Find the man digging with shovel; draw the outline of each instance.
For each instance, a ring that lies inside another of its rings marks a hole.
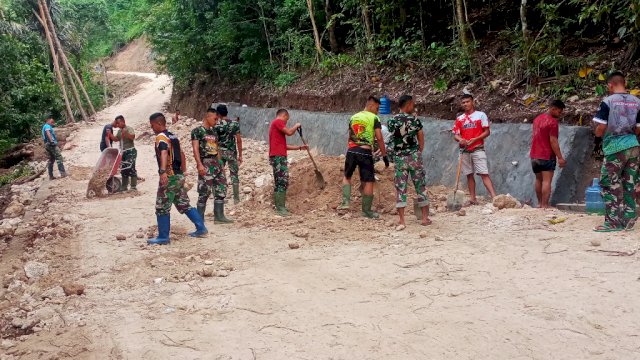
[[[277,214],[281,216],[288,216],[289,212],[286,207],[286,194],[288,187],[289,174],[288,169],[287,150],[303,150],[308,149],[308,145],[298,146],[287,145],[286,136],[293,136],[301,127],[301,123],[296,123],[292,128],[287,128],[286,125],[289,119],[289,112],[285,109],[279,109],[276,115],[276,119],[272,121],[269,130],[269,157],[270,163],[273,169],[274,181],[274,201]]]
[[[413,99],[410,95],[403,95],[399,100],[400,113],[388,122],[388,128],[391,135],[390,140],[394,157],[395,169],[395,184],[397,195],[397,202],[396,206],[400,220],[399,224],[401,229],[405,229],[405,209],[407,205],[407,196],[409,177],[413,181],[417,195],[418,206],[422,214],[421,225],[430,225],[432,221],[428,218],[429,212],[429,202],[426,183],[426,175],[422,158],[422,154],[424,147],[424,135],[422,122],[413,114],[415,107]]]

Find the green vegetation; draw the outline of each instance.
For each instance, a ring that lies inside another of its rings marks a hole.
[[[257,80],[281,89],[289,86],[310,70],[326,75],[347,70],[376,73],[382,69],[393,69],[393,79],[402,83],[428,78],[436,92],[445,92],[459,82],[505,78],[514,84],[526,84],[536,91],[566,97],[584,90],[599,95],[604,91],[600,74],[613,67],[629,70],[637,61],[640,50],[640,0],[567,0],[558,2],[549,0],[507,1],[454,0],[450,1],[415,0],[161,0],[47,0],[62,43],[75,67],[81,71],[88,91],[99,107],[101,89],[91,82],[91,66],[96,59],[112,54],[134,38],[147,34],[162,66],[174,77],[178,86],[187,87],[197,81],[208,79],[236,81]],[[63,109],[59,89],[54,80],[51,61],[41,28],[34,16],[36,0],[0,0],[0,151],[15,143],[37,136],[42,116],[50,112],[59,115]],[[582,68],[597,68],[593,74],[577,75]],[[539,83],[551,83],[542,90]]]
[[[28,165],[24,164],[21,164],[13,168],[10,172],[0,175],[0,187],[10,184],[19,179],[28,177],[36,173],[35,172],[34,169]]]

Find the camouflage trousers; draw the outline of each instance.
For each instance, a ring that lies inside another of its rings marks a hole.
[[[198,181],[197,190],[199,195],[197,205],[200,206],[205,206],[210,196],[213,192],[216,200],[223,200],[226,196],[227,186],[224,169],[220,160],[216,157],[207,158],[201,159],[206,172],[204,176],[198,176]]]
[[[133,148],[123,150],[121,164],[121,175],[124,177],[137,177],[136,165],[137,153],[137,149]]]
[[[636,206],[634,189],[638,179],[640,163],[640,147],[635,147],[617,153],[605,156],[601,170],[601,178],[600,182],[605,206],[605,224],[614,227],[625,227],[630,219],[636,218]]]
[[[65,172],[63,162],[63,158],[61,154],[60,148],[56,145],[50,144],[46,144],[45,147],[47,153],[49,157],[48,164],[48,172],[49,176],[53,176],[53,164],[56,163],[58,168],[61,173]]]
[[[403,208],[407,207],[407,196],[409,179],[410,177],[416,189],[418,206],[422,208],[429,205],[429,200],[427,192],[426,179],[426,174],[422,160],[422,159],[419,153],[413,153],[409,155],[399,155],[395,156],[395,184],[397,196],[396,199],[397,201],[396,208]]]
[[[159,185],[157,193],[156,206],[155,205],[157,215],[169,215],[170,213],[172,204],[175,206],[179,213],[183,214],[191,209],[190,202],[185,185],[185,180],[184,175],[181,174],[177,175],[169,176],[169,181],[167,185]]]
[[[288,188],[289,177],[288,162],[286,156],[271,156],[270,159],[270,163],[273,169],[274,182],[275,192],[286,192]]]
[[[227,164],[229,169],[230,177],[232,184],[240,184],[239,177],[239,166],[237,156],[237,152],[231,150],[221,149],[220,151],[221,155],[221,159],[223,167],[227,167]]]

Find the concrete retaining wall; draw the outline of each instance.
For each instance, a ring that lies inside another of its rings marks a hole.
[[[535,192],[533,188],[534,178],[528,156],[531,140],[531,124],[493,124],[492,135],[486,140],[486,146],[492,180],[498,193],[508,193],[522,200],[535,199]],[[560,131],[560,145],[568,164],[566,168],[556,173],[552,203],[584,201],[584,193],[580,186],[583,182],[583,168],[588,161],[593,145],[593,138],[589,129],[582,127],[569,127],[561,126]],[[425,135],[425,150],[423,154],[429,185],[439,185],[454,186],[457,166],[458,148],[450,132],[454,122],[431,119],[423,119]],[[351,114],[331,113],[319,113],[304,111],[290,110],[290,124],[301,123],[310,146],[327,155],[339,155],[345,153],[346,148],[348,124]],[[268,130],[270,122],[275,118],[276,109],[229,106],[230,117],[241,117],[241,129],[243,136],[268,141]],[[479,194],[486,194],[484,187],[478,178],[477,187]],[[290,144],[301,144],[299,138],[296,136],[289,138]],[[461,186],[466,188],[466,181],[462,180]]]

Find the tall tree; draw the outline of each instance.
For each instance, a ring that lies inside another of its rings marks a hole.
[[[331,52],[335,54],[339,52],[339,46],[335,31],[337,24],[337,19],[334,15],[331,0],[325,0],[325,12],[327,20],[327,29],[329,36],[329,40]]]
[[[323,52],[320,40],[318,29],[316,25],[312,0],[307,0],[307,5],[312,26],[315,44],[318,59],[321,59],[323,56]]]

